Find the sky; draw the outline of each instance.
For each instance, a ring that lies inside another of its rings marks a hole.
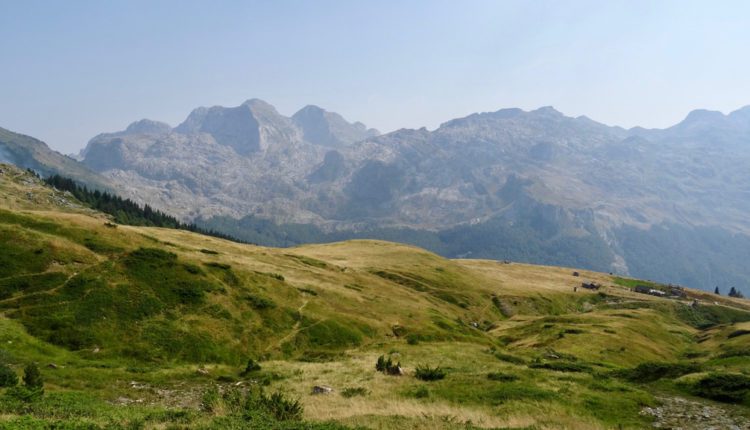
[[[584,115],[609,125],[665,128],[682,120],[690,110],[700,108],[730,112],[750,103],[750,2],[744,1],[500,1],[388,1],[286,1],[187,1],[102,1],[0,0],[0,127],[39,138],[61,153],[76,153],[96,134],[124,129],[131,122],[145,117],[177,126],[196,106],[237,106],[250,97],[264,99],[288,116],[310,103],[387,132],[402,128],[436,128],[443,122],[473,113],[517,107],[527,110],[549,105],[569,116]]]

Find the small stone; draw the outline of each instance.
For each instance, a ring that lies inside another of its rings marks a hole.
[[[318,386],[316,385],[313,389],[312,395],[313,394],[329,394],[333,391],[331,387],[327,386]]]
[[[51,363],[47,365],[48,368],[53,369],[58,369],[58,366],[52,363]]]

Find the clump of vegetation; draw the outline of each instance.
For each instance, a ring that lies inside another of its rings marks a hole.
[[[0,387],[12,387],[16,386],[18,382],[18,378],[16,374],[8,365],[4,364],[0,364]]]
[[[303,406],[298,400],[290,399],[280,393],[266,395],[262,388],[254,389],[244,393],[236,389],[227,390],[223,394],[219,393],[218,387],[214,385],[206,390],[202,397],[201,408],[204,412],[212,413],[218,415],[230,415],[239,416],[251,423],[255,422],[264,428],[271,427],[276,428],[269,420],[282,421],[298,421],[302,420]],[[258,426],[250,425],[253,429]]]
[[[704,329],[720,324],[743,322],[750,321],[750,313],[741,310],[723,306],[711,305],[685,306],[680,304],[675,307],[675,314],[679,319],[695,328]]]
[[[426,364],[424,365],[418,365],[415,370],[415,378],[425,381],[434,381],[444,379],[446,375],[446,371],[438,366],[433,368]]]
[[[692,391],[698,396],[729,403],[741,403],[750,391],[750,377],[738,374],[731,374],[713,373],[701,379],[692,387]]]
[[[186,271],[192,274],[196,274],[199,275],[204,276],[206,275],[204,271],[198,266],[193,264],[185,263],[183,263],[183,266]]]
[[[261,370],[261,366],[254,360],[250,357],[248,360],[245,368],[241,375],[245,376],[253,372],[255,372]]]
[[[590,366],[576,363],[565,362],[561,362],[555,361],[557,362],[532,363],[528,365],[528,367],[538,369],[545,369],[562,372],[589,372],[593,370]]]
[[[285,279],[283,275],[276,273],[269,273],[268,276],[272,278],[276,279],[283,282]]]
[[[673,379],[688,374],[701,371],[700,365],[693,363],[674,363],[652,362],[644,362],[632,369],[627,369],[616,371],[614,375],[622,377],[630,381],[637,382],[652,382],[664,378]]]
[[[223,270],[229,270],[231,269],[231,265],[217,262],[208,262],[203,264],[206,266]]]
[[[519,378],[518,376],[510,374],[498,372],[491,372],[487,374],[487,379],[495,381],[508,382],[510,382],[518,380]]]
[[[729,339],[745,335],[750,334],[750,330],[749,330],[742,329],[731,332],[727,337]]]
[[[219,253],[219,252],[207,249],[201,249],[200,252],[205,254],[214,255],[218,255]]]
[[[502,361],[508,362],[513,364],[524,365],[526,364],[526,361],[521,358],[511,355],[499,352],[496,352],[494,355],[496,358]]]
[[[351,387],[344,389],[341,393],[342,397],[349,398],[357,396],[365,396],[369,394],[369,390],[368,390],[364,387]]]
[[[276,308],[276,303],[269,298],[253,295],[247,295],[245,298],[250,304],[253,308],[257,310],[270,309]]]
[[[317,296],[318,294],[316,291],[308,288],[298,288],[298,289],[300,292],[314,296]]]
[[[377,371],[385,373],[389,375],[402,375],[401,363],[399,362],[394,364],[391,358],[389,357],[386,359],[382,354],[378,359],[375,367]]]
[[[16,401],[29,402],[38,400],[44,395],[43,380],[37,366],[33,363],[29,363],[24,367],[23,385],[17,386],[11,386],[6,390],[5,394],[8,398]]]

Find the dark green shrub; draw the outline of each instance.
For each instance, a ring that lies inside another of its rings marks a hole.
[[[369,394],[369,390],[363,387],[352,387],[344,389],[341,393],[341,395],[346,398],[350,398],[356,396],[365,396]]]
[[[209,263],[204,263],[205,266],[219,269],[224,270],[229,270],[231,269],[231,265],[222,263],[214,262],[207,262]]]
[[[728,358],[735,357],[750,356],[750,348],[746,347],[731,347],[733,348],[728,348],[722,353],[718,355],[718,358]]]
[[[651,362],[646,362],[639,365],[632,369],[627,369],[615,372],[616,376],[624,377],[625,379],[636,382],[652,382],[664,378],[672,379],[687,374],[701,371],[700,365],[693,363],[673,363]]]
[[[247,295],[246,299],[254,309],[260,310],[267,309],[272,309],[276,307],[276,303],[272,300],[264,297],[251,295]]]
[[[245,370],[242,373],[243,376],[249,374],[249,373],[261,370],[261,366],[255,361],[251,358],[249,358],[247,362]]]
[[[276,273],[270,273],[267,275],[273,278],[283,282],[285,279],[283,275]]]
[[[390,375],[401,375],[402,373],[401,366],[400,362],[394,364],[390,357],[386,359],[382,354],[378,359],[375,367],[377,371],[383,372]]]
[[[728,340],[729,339],[740,336],[750,334],[750,330],[746,330],[743,329],[739,330],[734,331],[727,336]]]
[[[207,274],[198,266],[193,264],[187,263],[183,263],[183,268],[188,272],[192,274],[198,274],[204,276]]]
[[[514,364],[522,365],[526,365],[526,361],[521,358],[517,357],[511,355],[498,352],[493,355],[500,360]]]
[[[220,254],[217,252],[212,250],[206,249],[201,249],[200,252],[206,254],[215,255]]]
[[[510,374],[501,373],[497,372],[492,372],[487,374],[487,378],[490,380],[506,382],[511,382],[519,379],[518,376]]]
[[[288,420],[298,421],[302,419],[303,407],[298,400],[288,399],[281,393],[277,392],[268,397],[261,392],[260,395],[260,401],[263,407],[279,421],[290,421]]]
[[[692,388],[694,393],[699,396],[728,403],[741,403],[747,395],[750,390],[750,377],[738,374],[723,374],[713,373],[698,381]]]
[[[25,366],[24,370],[24,374],[23,381],[25,387],[31,390],[37,390],[43,393],[43,380],[40,372],[38,368],[35,363],[30,363]]]
[[[309,294],[313,296],[317,296],[318,294],[317,292],[311,289],[307,288],[298,288],[299,291],[303,293]]]
[[[555,371],[566,372],[589,372],[593,369],[589,366],[580,364],[565,362],[547,362],[545,363],[533,363],[528,365],[528,367],[538,369],[546,369]]]
[[[432,381],[444,379],[446,375],[446,372],[438,366],[433,368],[428,365],[418,365],[415,370],[415,378],[425,381]]]
[[[415,345],[419,344],[420,338],[420,337],[416,335],[410,334],[411,335],[407,335],[406,339],[408,344],[411,345]]]
[[[18,382],[18,378],[16,374],[10,367],[5,364],[0,364],[0,387],[11,387],[16,386]]]

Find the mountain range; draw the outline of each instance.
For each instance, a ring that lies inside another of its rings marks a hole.
[[[750,106],[728,114],[696,109],[677,125],[664,129],[610,127],[583,116],[571,118],[548,106],[536,110],[506,109],[449,120],[436,129],[403,129],[384,134],[312,105],[287,118],[266,102],[252,98],[238,107],[198,107],[177,127],[150,120],[137,121],[122,131],[94,136],[80,155],[85,166],[104,177],[120,194],[190,221],[262,244],[285,245],[360,237],[393,239],[416,244],[449,257],[478,257],[590,268],[710,289],[735,287],[746,292],[750,277],[743,264],[750,255],[749,176]]]

